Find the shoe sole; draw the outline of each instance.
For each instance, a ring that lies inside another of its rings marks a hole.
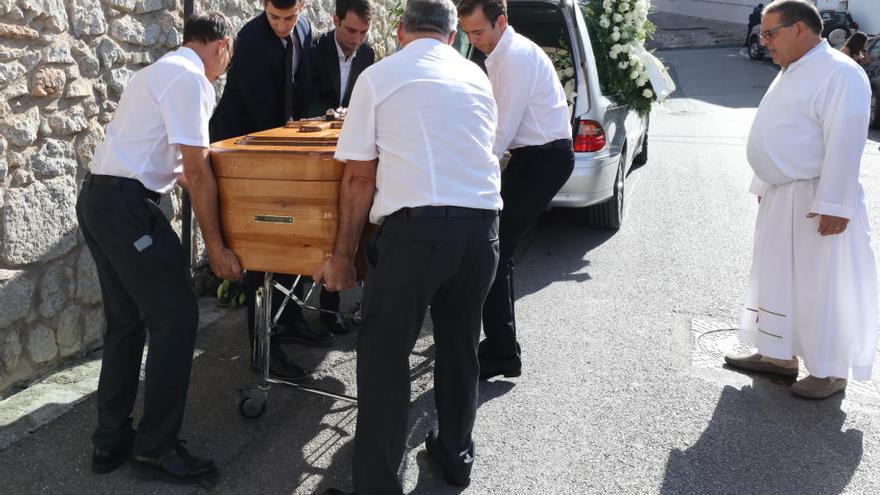
[[[117,470],[123,466],[129,459],[125,459],[117,463],[110,464],[96,463],[92,460],[91,469],[92,473],[102,475],[111,473]]]
[[[846,389],[837,390],[828,395],[819,397],[811,396],[807,395],[803,395],[797,392],[793,389],[790,390],[793,396],[801,399],[815,401],[819,401],[827,399],[832,397],[838,394],[844,393]]]
[[[788,378],[797,378],[799,372],[798,368],[789,369],[766,362],[742,361],[735,360],[725,357],[725,363],[734,368],[743,371],[755,372],[785,377]]]
[[[521,370],[516,371],[500,372],[488,375],[480,375],[480,381],[486,381],[492,378],[502,376],[505,378],[515,378],[521,376]]]
[[[133,461],[134,469],[135,473],[141,478],[153,480],[159,480],[167,483],[179,485],[190,485],[197,484],[207,479],[214,477],[217,473],[216,468],[206,473],[185,478],[181,478],[170,475],[159,469],[149,465],[145,465],[137,461]]]

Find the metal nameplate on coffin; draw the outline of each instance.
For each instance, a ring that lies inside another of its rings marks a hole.
[[[289,216],[267,215],[254,215],[253,218],[255,222],[267,223],[286,224],[294,224],[294,217]]]

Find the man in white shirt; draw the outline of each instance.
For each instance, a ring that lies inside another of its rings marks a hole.
[[[496,127],[496,108],[489,81],[478,66],[460,56],[450,45],[455,38],[456,12],[451,0],[410,0],[396,32],[402,50],[366,69],[356,82],[349,109],[338,143],[335,158],[346,163],[340,191],[340,221],[333,255],[313,278],[335,291],[355,285],[354,253],[366,218],[382,226],[367,247],[369,267],[363,295],[363,319],[357,346],[358,421],[356,430],[353,475],[356,494],[403,494],[398,472],[406,444],[410,388],[409,358],[430,304],[436,349],[435,390],[439,430],[428,435],[425,448],[440,464],[447,482],[467,487],[474,455],[472,432],[476,412],[479,369],[477,354],[481,307],[493,277],[498,257],[498,211],[501,207],[499,162],[490,149]]]
[[[870,89],[864,70],[821,38],[822,20],[815,6],[801,0],[780,0],[767,5],[761,25],[762,42],[782,70],[770,86],[759,107],[749,134],[747,153],[754,175],[750,190],[759,197],[752,264],[740,336],[759,350],[749,356],[726,356],[729,366],[797,378],[800,355],[810,375],[790,387],[796,397],[823,399],[844,390],[848,379],[870,380],[876,346],[877,300],[875,259],[869,242],[867,213],[858,174],[868,128]]]
[[[216,184],[209,159],[208,121],[216,99],[211,83],[226,70],[231,54],[230,26],[220,13],[187,18],[184,25],[183,46],[135,74],[123,92],[115,116],[106,129],[106,137],[98,146],[76,203],[79,226],[96,263],[107,322],[100,379],[97,394],[98,424],[93,436],[92,470],[96,473],[110,473],[132,456],[138,469],[156,477],[177,482],[195,482],[215,471],[214,462],[190,455],[177,438],[183,418],[199,316],[197,302],[184,268],[184,257],[180,240],[158,207],[161,194],[168,193],[185,174],[197,219],[203,234],[211,268],[218,276],[234,280],[243,274],[237,258],[223,243],[218,217]],[[143,415],[135,434],[131,417],[137,392],[146,332],[151,336],[147,361]]]
[[[498,109],[498,129],[494,141],[494,154],[500,158],[507,149],[512,155],[503,173],[501,191],[504,202],[500,223],[500,257],[496,276],[483,309],[483,328],[487,338],[479,344],[480,378],[484,380],[496,376],[515,377],[521,374],[520,346],[517,341],[514,308],[513,258],[518,242],[570,176],[574,165],[571,137],[572,131],[565,94],[551,61],[541,48],[508,25],[505,0],[462,0],[458,4],[462,30],[466,33],[471,44],[487,55],[485,63]]]

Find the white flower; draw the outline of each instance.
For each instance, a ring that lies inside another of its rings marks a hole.
[[[630,5],[626,2],[624,1],[619,4],[618,9],[621,12],[626,12],[630,10]]]
[[[574,70],[572,67],[568,67],[562,71],[562,75],[566,78],[572,78],[574,75]]]
[[[638,87],[642,87],[646,85],[647,84],[647,80],[641,77],[636,80],[636,84]]]
[[[617,41],[621,38],[620,33],[615,31],[611,35],[611,39],[616,42]]]
[[[604,0],[603,3],[603,8],[607,9],[612,8],[613,8],[613,4],[612,0]]]
[[[615,51],[610,51],[609,55],[611,59],[616,60],[618,57],[619,52]]]
[[[623,21],[623,17],[621,14],[617,13],[616,12],[613,16],[613,19],[615,23],[619,23]]]
[[[618,66],[621,69],[627,69],[629,65],[629,62],[623,61],[619,63]]]
[[[630,79],[634,80],[638,79],[640,75],[640,71],[636,70],[633,70],[630,74]]]
[[[599,21],[599,25],[603,28],[607,28],[610,26],[610,22],[607,16],[601,16]]]
[[[652,98],[653,98],[654,94],[650,89],[644,89],[642,93],[642,96],[649,99]]]
[[[619,26],[614,26],[613,29],[614,32],[618,32],[620,30]]]

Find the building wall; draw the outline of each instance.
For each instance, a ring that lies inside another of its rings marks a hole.
[[[122,90],[135,72],[180,45],[182,33],[182,0],[0,0],[0,396],[12,387],[100,346],[104,328],[100,289],[92,259],[79,234],[74,207],[79,185],[105,126],[112,117]],[[231,18],[239,27],[263,8],[260,0],[196,0],[196,11],[219,10]],[[380,55],[393,49],[393,23],[389,19],[390,0],[374,0],[376,6],[370,38]],[[318,32],[330,28],[334,0],[308,0],[308,13]],[[179,229],[179,195],[172,194],[162,207]]]
[[[660,11],[724,21],[746,24],[752,9],[760,3],[767,5],[772,1],[770,0],[652,0],[652,4]],[[821,9],[827,9],[846,10],[847,0],[812,0]],[[864,11],[868,10],[867,5],[872,3],[872,7],[880,16],[879,0],[849,0],[850,7],[855,3],[865,4]]]
[[[880,0],[849,0],[849,10],[854,20],[860,24],[860,30],[869,34],[876,35],[880,34]]]

